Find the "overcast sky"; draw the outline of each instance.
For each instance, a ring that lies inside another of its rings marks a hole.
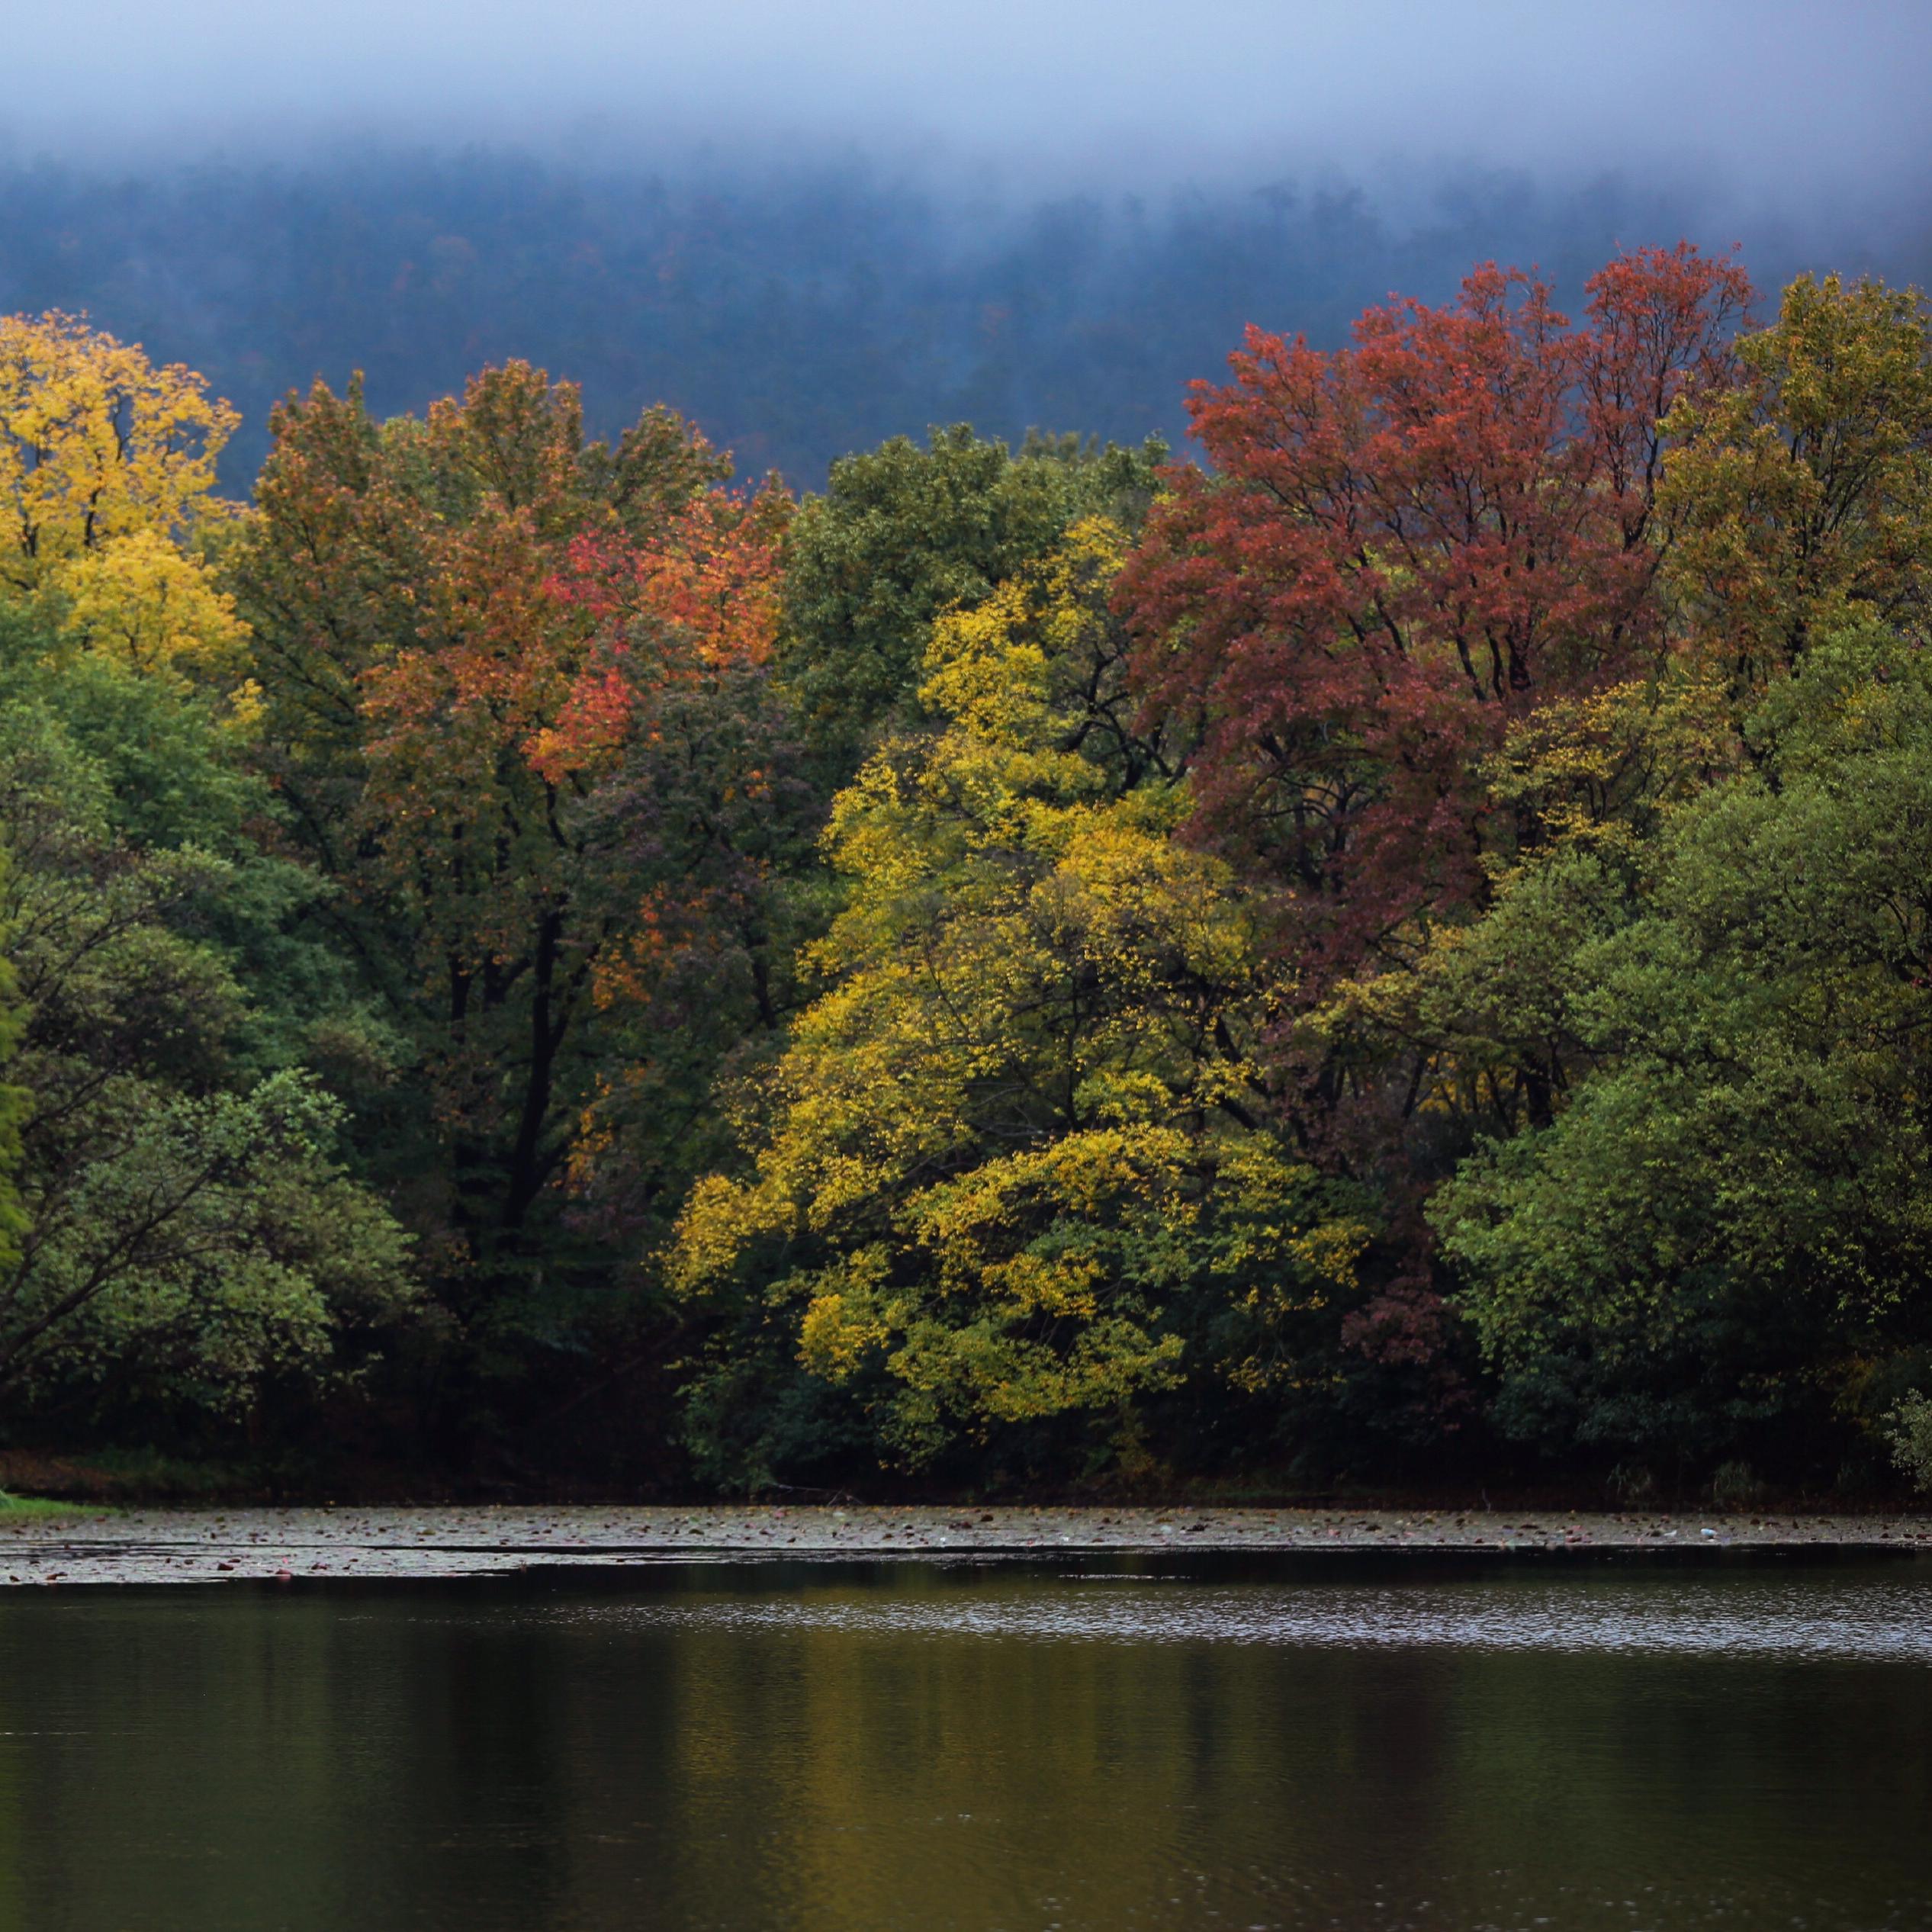
[[[7,89],[0,122],[17,156],[45,150],[76,159],[164,142],[173,149],[336,135],[681,147],[706,140],[725,156],[804,137],[883,151],[1122,179],[1313,162],[1357,175],[1391,157],[1484,159],[1511,166],[1705,172],[1716,182],[1806,196],[1892,188],[1932,159],[1932,0],[83,0],[79,7],[9,6]]]

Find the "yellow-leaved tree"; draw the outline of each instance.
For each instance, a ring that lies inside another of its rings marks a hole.
[[[217,458],[239,420],[198,375],[179,365],[156,367],[142,351],[68,315],[0,317],[0,593],[34,605],[65,639],[138,672],[221,673],[239,661],[247,632],[198,551],[204,540],[239,513],[216,493]]]
[[[230,594],[219,589],[206,564],[176,547],[156,529],[131,531],[99,550],[85,551],[65,562],[57,576],[63,596],[59,619],[62,633],[137,671],[222,671],[240,661],[249,634]]]
[[[1358,1214],[1277,1139],[1246,1045],[1260,1024],[1256,931],[1223,866],[1173,840],[1187,802],[1156,747],[1128,742],[1118,676],[1125,642],[1107,601],[1124,540],[1097,519],[1076,526],[1050,564],[934,626],[920,698],[936,728],[884,746],[834,803],[827,842],[849,896],[810,963],[825,979],[747,1125],[745,1168],[701,1181],[683,1214],[670,1264],[674,1284],[717,1316],[714,1352],[696,1391],[696,1445],[720,1474],[760,1480],[784,1461],[783,1412],[808,1397],[770,1395],[774,1370],[843,1391],[878,1452],[908,1467],[928,1464],[960,1435],[983,1442],[999,1430],[1069,1432],[1091,1461],[1146,1461],[1147,1400],[1216,1368],[1250,1387],[1297,1373],[1303,1318],[1330,1332],[1370,1233]]]
[[[1918,291],[1803,275],[1785,289],[1776,321],[1736,345],[1742,381],[1734,388],[1680,400],[1664,426],[1674,441],[1659,500],[1674,535],[1667,575],[1702,658],[1728,676],[1744,709],[1767,683],[1792,670],[1811,642],[1869,614],[1922,638],[1932,600],[1932,312]]]

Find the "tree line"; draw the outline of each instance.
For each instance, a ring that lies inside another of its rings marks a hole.
[[[1485,265],[1447,303],[1371,308],[1338,351],[1257,330],[1187,405],[1203,461],[1068,436],[1008,444],[958,425],[839,460],[818,494],[746,481],[688,420],[660,406],[612,442],[587,436],[576,388],[511,360],[418,416],[378,416],[357,382],[288,396],[249,505],[218,490],[236,415],[203,379],[58,313],[0,321],[1,1416],[13,1443],[162,1444],[297,1471],[378,1468],[439,1484],[993,1489],[1189,1480],[1289,1487],[1501,1476],[1612,1494],[1866,1487],[1932,1474],[1932,319],[1912,291],[1801,277],[1763,316],[1737,262],[1680,246],[1618,255],[1569,317],[1538,278]]]

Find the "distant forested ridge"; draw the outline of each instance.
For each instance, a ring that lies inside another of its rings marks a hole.
[[[1732,252],[1642,245],[1610,250],[1566,297],[1552,275],[1479,262],[1439,297],[1377,299],[1320,339],[1231,324],[1183,406],[1193,454],[1169,447],[1156,369],[1202,322],[1181,256],[1332,235],[1336,305],[1376,225],[1349,201],[1185,210],[1140,231],[1148,325],[1075,352],[1127,215],[1067,214],[978,258],[1015,296],[967,350],[952,292],[920,309],[919,205],[867,188],[708,204],[632,186],[628,213],[513,169],[494,194],[584,279],[567,301],[474,220],[376,236],[287,181],[229,190],[291,200],[281,283],[217,222],[218,178],[187,176],[100,206],[133,237],[147,194],[234,268],[233,299],[201,313],[239,365],[383,317],[363,374],[304,381],[275,403],[249,500],[233,491],[238,411],[157,323],[142,346],[77,314],[84,276],[0,329],[0,1442],[244,1458],[262,1483],[699,1490],[1560,1483],[1578,1496],[1883,1493],[1932,1467],[1932,313],[1882,280],[1803,274],[1760,297]],[[561,336],[550,371],[458,326],[479,276],[613,365],[623,313],[697,357],[661,384],[648,346],[615,391],[654,398],[626,420],[588,413]],[[796,263],[812,209],[870,211],[881,279],[787,282],[736,278],[757,221]],[[990,434],[963,421],[836,454],[809,489],[780,477],[938,394],[1008,427],[1113,388],[1090,433]],[[188,318],[188,261],[159,249],[111,257]],[[690,410],[743,424],[768,402],[779,427],[727,454]],[[419,407],[387,400],[447,358],[480,365]],[[618,275],[585,233],[653,236]]]
[[[1011,441],[1034,427],[1131,441],[1185,432],[1184,384],[1215,370],[1249,322],[1339,346],[1357,313],[1394,291],[1445,300],[1473,260],[1535,263],[1569,297],[1616,247],[1638,236],[1691,232],[1717,248],[1745,238],[1760,274],[1781,281],[1804,266],[1874,270],[1901,283],[1920,275],[1927,223],[1904,214],[1856,239],[1840,223],[1828,245],[1770,216],[1733,218],[1690,191],[1614,178],[1569,188],[1477,171],[1404,183],[1401,206],[1345,179],[1124,194],[977,191],[940,172],[928,178],[802,156],[792,167],[596,166],[487,152],[445,156],[380,153],[305,162],[0,166],[0,312],[86,311],[98,326],[201,371],[243,417],[223,458],[226,486],[244,493],[267,452],[271,405],[320,375],[338,387],[359,368],[378,414],[419,411],[486,364],[519,356],[579,382],[593,430],[612,435],[655,401],[678,407],[751,475],[776,467],[797,487],[818,487],[837,456],[960,420]]]

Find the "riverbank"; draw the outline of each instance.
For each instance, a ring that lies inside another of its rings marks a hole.
[[[1932,1514],[1844,1515],[1431,1512],[1244,1509],[782,1507],[677,1508],[578,1506],[548,1509],[497,1507],[85,1511],[0,1515],[0,1586],[152,1583],[352,1577],[426,1580],[559,1567],[612,1567],[703,1559],[876,1557],[924,1554],[1342,1551],[1628,1552],[1703,1549],[1892,1551],[1932,1555]]]

